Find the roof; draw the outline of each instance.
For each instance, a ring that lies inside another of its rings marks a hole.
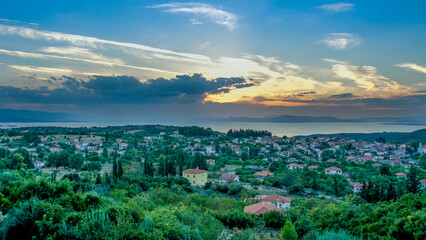
[[[364,185],[358,182],[354,182],[356,183],[350,183],[350,185],[352,185],[354,187],[361,187]]]
[[[408,176],[404,173],[400,172],[395,175],[397,176]]]
[[[424,180],[420,180],[420,183],[424,185],[425,183],[426,185],[426,179],[422,179]]]
[[[291,203],[291,198],[281,196],[273,195],[259,195],[255,196],[255,199],[259,199],[262,202],[275,202],[279,201],[281,203]]]
[[[226,173],[222,173],[221,177],[220,175],[220,180],[228,181],[230,180],[234,180],[237,176],[238,175],[231,174],[224,172]]]
[[[312,165],[314,166],[309,166],[310,169],[318,168],[318,166],[316,165]]]
[[[294,167],[299,167],[299,164],[294,163],[290,163],[292,164],[289,164],[289,166]]]
[[[339,168],[335,167],[330,167],[325,169],[327,171],[343,171]]]
[[[207,171],[198,169],[187,169],[183,171],[183,173],[192,174],[198,174],[207,173]]]
[[[268,176],[273,175],[273,173],[265,171],[261,171],[263,172],[257,172],[253,174],[256,176]]]
[[[269,203],[263,202],[258,203],[254,204],[244,207],[244,212],[257,215],[272,211],[280,211],[278,207]]]

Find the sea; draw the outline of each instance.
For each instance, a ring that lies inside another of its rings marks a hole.
[[[290,137],[294,136],[318,134],[351,133],[371,133],[394,132],[410,132],[421,129],[425,129],[426,125],[400,125],[375,122],[359,123],[361,122],[324,122],[302,123],[282,123],[260,122],[231,122],[217,121],[215,122],[202,122],[182,123],[164,122],[160,124],[164,125],[187,126],[194,125],[206,127],[209,127],[213,130],[226,133],[230,129],[242,129],[265,130],[269,131],[274,135],[282,137],[282,136],[286,136]],[[70,122],[37,122],[25,123],[21,122],[17,123],[12,123],[0,123],[0,129],[9,128],[40,126],[73,127],[101,127],[110,126],[133,125],[158,124],[157,123],[147,122]]]

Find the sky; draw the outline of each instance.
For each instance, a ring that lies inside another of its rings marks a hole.
[[[89,115],[99,119],[131,120],[144,119],[190,119],[201,118],[282,115],[333,116],[344,118],[413,116],[426,114],[426,1],[411,0],[403,1],[345,1],[295,0],[185,1],[173,2],[133,0],[114,1],[110,0],[72,0],[54,4],[50,1],[28,1],[14,0],[0,7],[0,108],[22,109],[55,112],[64,112]]]

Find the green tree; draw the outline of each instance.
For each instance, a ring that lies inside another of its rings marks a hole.
[[[112,174],[114,180],[118,179],[117,178],[117,160],[115,159],[113,159],[113,163]]]
[[[123,176],[124,172],[122,162],[122,160],[119,160],[117,164],[118,165],[117,168],[117,178],[121,178]]]
[[[426,154],[421,155],[419,156],[418,161],[420,165],[423,169],[426,169]]]
[[[418,172],[417,168],[413,167],[411,167],[409,173],[407,177],[407,188],[408,192],[414,193],[418,192],[418,189],[419,181],[417,178]]]
[[[285,224],[281,229],[281,239],[286,240],[297,240],[297,238],[298,236],[294,226],[290,219],[288,219],[285,223]]]
[[[104,148],[102,153],[102,157],[107,159],[108,157],[108,152],[107,148]]]
[[[73,153],[75,154],[71,154],[69,157],[70,168],[77,169],[75,170],[80,170],[82,167],[84,163],[84,156],[82,154],[78,153]]]

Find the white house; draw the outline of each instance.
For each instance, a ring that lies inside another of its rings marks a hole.
[[[291,202],[291,198],[281,196],[273,195],[258,195],[254,197],[256,198],[255,199],[261,202],[266,202],[275,205],[279,208],[286,210],[290,209]]]
[[[342,175],[342,170],[340,168],[334,167],[330,167],[325,169],[325,174],[328,174],[335,175],[333,174]]]

